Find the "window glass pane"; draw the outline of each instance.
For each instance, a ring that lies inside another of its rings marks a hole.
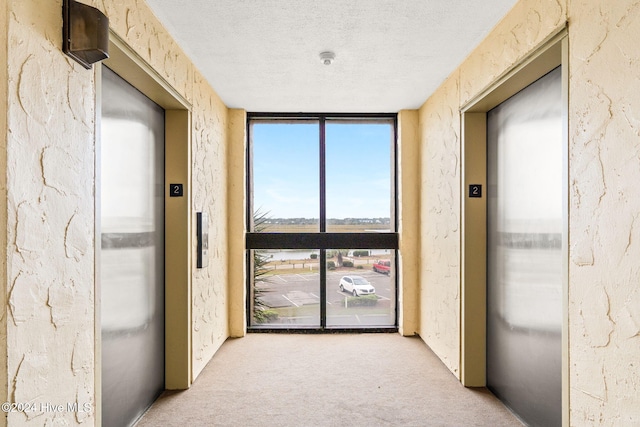
[[[247,240],[249,277],[247,303],[250,328],[384,328],[396,326],[396,282],[395,273],[396,245],[390,240],[381,244],[379,232],[395,232],[394,204],[395,190],[395,119],[391,117],[328,117],[323,115],[280,119],[263,116],[250,119],[249,132],[250,190],[249,231],[262,234],[249,234]],[[358,236],[343,236],[347,245],[370,245],[389,249],[361,250],[323,250],[332,239],[321,231],[329,233],[355,232]],[[300,245],[324,248],[321,250],[291,250]],[[256,248],[283,248],[270,251]]]
[[[391,121],[328,121],[326,125],[326,212],[328,232],[359,232],[394,231],[392,216],[392,154],[393,126]]]
[[[250,250],[253,275],[250,295],[251,327],[320,327],[320,277],[318,269],[319,265],[319,250]]]
[[[386,250],[327,250],[327,317],[326,321],[327,327],[344,327],[349,328],[394,326],[396,317],[395,262],[395,250]]]
[[[261,217],[260,227],[254,226],[252,231],[261,232],[319,232],[319,130],[317,122],[302,121],[292,122],[283,121],[277,122],[254,121],[251,126],[252,148],[253,207],[255,216]]]

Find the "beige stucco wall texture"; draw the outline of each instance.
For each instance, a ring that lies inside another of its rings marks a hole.
[[[636,47],[640,34],[640,0],[522,0],[511,10],[478,47],[420,109],[422,175],[421,234],[421,336],[455,374],[460,375],[460,331],[460,255],[459,221],[460,209],[460,108],[568,22],[569,42],[569,109],[568,126],[569,160],[569,281],[568,285],[570,425],[637,425],[640,421],[640,247],[640,194],[635,187],[640,178],[640,101],[637,95],[640,88],[640,50]]]
[[[640,0],[599,1],[571,0],[569,4],[570,86],[569,118],[570,264],[569,288],[571,420],[578,424],[640,425],[640,194],[637,185],[640,180],[640,52],[637,42],[640,38]]]
[[[192,166],[193,215],[200,211],[207,212],[209,219],[209,263],[207,268],[195,269],[196,257],[192,257],[194,264],[192,286],[192,360],[193,379],[199,374],[228,336],[228,306],[227,289],[228,277],[227,204],[227,109],[201,76],[197,72],[194,86],[192,137],[193,141]],[[193,251],[196,251],[197,239],[193,238]]]
[[[94,399],[94,197],[94,143],[95,89],[94,74],[72,64],[61,53],[61,3],[42,1],[7,1],[8,15],[7,29],[8,39],[8,85],[6,166],[7,188],[6,220],[1,231],[6,234],[6,245],[0,249],[7,271],[2,284],[8,295],[6,321],[8,355],[4,366],[8,380],[6,394],[15,402],[39,402],[65,405],[69,403],[93,403]],[[59,417],[71,424],[92,420],[92,413],[70,412],[62,414],[44,413],[38,409],[29,413],[11,412],[7,414],[9,425],[18,425],[32,419],[35,426]]]
[[[0,118],[2,169],[6,168],[1,184],[6,180],[6,207],[0,214],[0,254],[5,270],[0,295],[6,294],[6,303],[2,302],[0,339],[6,334],[7,361],[0,366],[0,379],[5,380],[0,398],[21,402],[40,402],[65,405],[72,403],[95,405],[95,332],[94,257],[96,98],[95,72],[86,70],[61,52],[62,2],[47,0],[6,0],[1,6],[2,30],[0,61],[7,64],[6,95],[6,126]],[[192,277],[193,373],[194,378],[228,335],[226,308],[227,260],[226,216],[226,167],[227,109],[141,0],[100,0],[87,3],[99,8],[109,17],[111,28],[192,104],[192,210],[210,212],[210,268],[194,272]],[[96,422],[94,412],[48,412],[39,410],[29,413],[9,413],[6,420],[11,425],[71,425]]]
[[[420,186],[416,185],[419,181],[420,172],[418,114],[417,110],[401,110],[398,115],[398,150],[397,154],[398,174],[398,188],[397,192],[399,225],[398,229],[399,237],[399,262],[398,271],[399,287],[398,314],[399,332],[406,336],[416,335],[419,328],[419,283],[418,279],[419,249],[419,243]]]
[[[6,171],[7,122],[8,101],[7,94],[8,84],[7,73],[8,69],[7,64],[7,33],[8,5],[4,2],[0,7],[0,171]],[[0,306],[0,362],[0,401],[6,401],[8,392],[6,363],[7,357],[7,318],[6,314],[7,288],[7,275],[6,263],[3,258],[0,262]],[[7,244],[7,207],[6,197],[7,179],[7,173],[0,173],[0,255],[4,258]]]
[[[419,114],[421,141],[421,169],[420,256],[420,335],[451,371],[459,377],[460,285],[460,199],[459,195],[460,165],[460,134],[458,73],[454,73],[421,108]]]
[[[239,109],[230,109],[228,116],[229,127],[228,132],[227,169],[228,221],[227,227],[228,237],[228,276],[229,284],[228,288],[229,332],[230,337],[241,337],[245,335],[247,326],[245,305],[246,299],[246,281],[245,243],[244,238],[246,227],[246,211],[245,207],[246,193],[246,151],[247,147],[246,128],[246,111]]]

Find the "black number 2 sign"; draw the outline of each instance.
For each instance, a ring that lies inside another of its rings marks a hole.
[[[182,197],[183,195],[183,184],[170,184],[170,197]]]
[[[481,198],[482,196],[482,185],[478,184],[473,184],[469,185],[469,197],[472,198]]]

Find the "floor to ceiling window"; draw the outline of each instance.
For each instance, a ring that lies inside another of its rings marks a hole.
[[[354,115],[350,114],[310,115],[260,114],[249,114],[248,127],[249,144],[248,167],[248,230],[246,242],[248,271],[247,316],[250,329],[393,329],[397,326],[396,303],[396,253],[398,246],[395,212],[395,189],[396,115]]]

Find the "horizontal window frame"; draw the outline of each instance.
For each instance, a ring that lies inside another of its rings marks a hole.
[[[387,232],[383,233],[328,233],[324,232],[308,233],[265,233],[251,232],[246,234],[246,249],[338,249],[342,248],[357,249],[388,249],[397,250],[399,246],[399,238],[398,233]]]

